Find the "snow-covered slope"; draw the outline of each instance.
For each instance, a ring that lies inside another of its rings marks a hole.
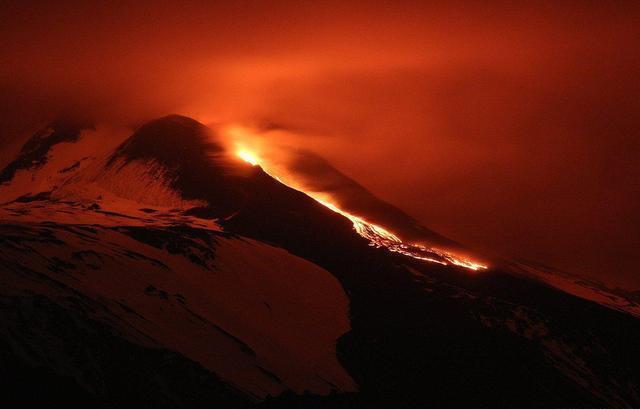
[[[283,250],[252,240],[203,229],[183,227],[113,227],[79,224],[46,224],[19,223],[0,226],[0,259],[3,296],[18,293],[42,295],[68,304],[76,292],[95,300],[101,308],[95,319],[109,324],[128,339],[141,345],[166,348],[178,352],[199,363],[239,389],[259,398],[289,389],[299,392],[307,390],[322,394],[334,390],[353,390],[355,385],[335,357],[335,340],[349,330],[347,297],[338,282],[328,272]],[[37,280],[36,273],[46,275],[46,280]]]
[[[528,262],[510,262],[509,266],[511,270],[539,280],[555,288],[559,289],[575,296],[589,300],[612,309],[633,315],[634,316],[640,318],[640,297],[636,294],[623,290],[610,288],[598,281],[582,277],[553,268],[536,263]]]

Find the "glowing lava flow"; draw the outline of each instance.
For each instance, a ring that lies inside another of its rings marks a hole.
[[[257,156],[249,151],[242,149],[237,151],[237,155],[244,161],[254,166],[258,165],[258,160]]]
[[[239,149],[235,152],[239,158],[253,166],[261,166],[263,170],[282,183],[307,195],[331,210],[349,219],[353,224],[354,230],[361,236],[367,239],[370,245],[377,248],[385,248],[392,252],[394,252],[420,260],[446,265],[451,264],[476,271],[487,268],[487,266],[476,262],[469,259],[458,256],[446,251],[428,247],[419,244],[403,242],[398,236],[386,229],[373,223],[369,222],[362,218],[349,213],[339,208],[335,205],[319,197],[320,195],[307,192],[295,186],[285,183],[278,177],[270,173],[261,165],[257,155],[245,149]]]

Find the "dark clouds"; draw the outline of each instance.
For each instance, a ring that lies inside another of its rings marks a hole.
[[[65,111],[83,111],[101,120],[135,125],[151,118],[173,112],[187,114],[205,122],[251,124],[278,123],[292,131],[286,142],[317,153],[379,196],[408,211],[422,223],[461,242],[501,254],[531,258],[621,285],[640,287],[639,152],[640,97],[639,12],[633,1],[577,5],[573,2],[515,6],[507,2],[490,6],[452,2],[427,6],[409,2],[377,7],[326,3],[318,5],[235,2],[231,5],[184,4],[179,7],[138,2],[114,8],[107,3],[3,6],[0,76],[0,119],[7,144],[39,122]]]

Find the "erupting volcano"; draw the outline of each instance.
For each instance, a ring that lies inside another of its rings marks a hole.
[[[637,296],[543,266],[493,258],[486,265],[460,255],[472,252],[416,223],[410,216],[379,199],[321,159],[305,155],[307,161],[348,188],[349,196],[335,196],[306,187],[311,183],[295,173],[295,165],[279,175],[263,156],[187,117],[173,115],[148,122],[128,136],[105,144],[101,132],[83,122],[56,121],[35,134],[0,174],[0,277],[2,281],[0,303],[0,341],[4,395],[25,402],[73,406],[224,407],[451,407],[467,404],[504,407],[537,407],[557,404],[623,406],[638,403],[638,360],[634,358],[640,313]],[[386,219],[392,228],[377,222]]]
[[[2,2],[0,32],[0,374],[0,406],[9,408],[262,409],[439,409],[640,408],[640,244],[639,77],[640,2],[557,2],[541,5],[510,2],[163,2],[27,2]]]

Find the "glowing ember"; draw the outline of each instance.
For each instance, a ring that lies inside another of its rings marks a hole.
[[[392,252],[397,253],[420,260],[446,265],[451,264],[476,271],[487,268],[487,266],[463,257],[458,256],[446,251],[414,243],[405,243],[395,234],[381,226],[367,221],[361,217],[348,213],[314,192],[307,192],[297,186],[290,183],[286,183],[278,177],[272,174],[260,164],[257,155],[245,149],[238,149],[237,156],[244,161],[249,163],[254,166],[260,165],[263,170],[282,183],[292,188],[302,192],[333,211],[349,219],[353,224],[354,230],[361,236],[367,239],[370,245],[377,248],[385,248]]]

